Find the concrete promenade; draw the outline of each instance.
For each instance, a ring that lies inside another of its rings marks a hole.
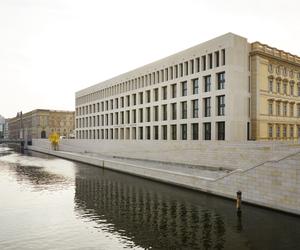
[[[45,148],[45,144],[39,146],[37,144],[28,148],[31,150],[48,154],[105,168],[151,179],[181,186],[233,199],[235,199],[237,190],[243,191],[243,201],[254,204],[291,213],[300,215],[300,145],[294,145],[290,153],[274,160],[269,160],[247,168],[238,168],[234,170],[212,168],[186,164],[180,164],[157,162],[149,160],[131,159],[110,156],[99,153],[85,152],[55,151],[51,150],[49,146]],[[244,163],[240,162],[241,166]]]

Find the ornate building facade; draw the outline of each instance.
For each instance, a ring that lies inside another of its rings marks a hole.
[[[21,112],[17,114],[17,116],[8,120],[8,130],[9,138],[11,139],[28,138],[29,140],[33,139],[46,138],[53,132],[56,132],[62,136],[64,136],[67,138],[72,138],[74,134],[74,117],[75,113],[72,111],[64,111],[50,110],[38,109],[22,114]]]

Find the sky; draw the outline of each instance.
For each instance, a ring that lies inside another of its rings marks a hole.
[[[75,110],[75,92],[113,77],[183,50],[229,32],[234,33],[247,38],[249,42],[258,41],[300,56],[300,21],[299,14],[300,0],[154,0],[20,0],[0,0],[0,114],[7,118],[13,117],[20,111],[27,112],[31,110],[40,108],[44,109]]]

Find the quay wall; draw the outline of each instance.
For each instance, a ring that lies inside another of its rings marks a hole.
[[[209,167],[229,169],[245,169],[262,163],[266,161],[277,160],[283,157],[299,150],[298,144],[293,141],[289,143],[254,142],[238,143],[232,143],[221,141],[212,142],[200,141],[125,141],[111,141],[87,140],[65,139],[60,141],[59,150],[80,153],[88,152],[89,153],[97,153],[110,156],[139,159],[145,160],[184,164],[205,166]],[[33,146],[36,146],[50,149],[50,144],[48,140],[42,139],[33,139]]]
[[[68,159],[86,163],[122,172],[181,186],[225,197],[232,199],[236,199],[236,192],[241,189],[243,196],[243,201],[253,204],[300,215],[300,145],[288,145],[278,144],[271,149],[273,154],[283,148],[286,154],[280,158],[278,155],[270,160],[267,159],[262,163],[245,168],[238,168],[223,176],[215,179],[194,176],[180,172],[176,172],[156,169],[152,169],[148,167],[138,166],[122,162],[122,159],[110,160],[105,160],[98,157],[94,157],[74,152],[58,151],[51,150],[48,142],[35,141],[29,149],[49,154]],[[266,152],[265,148],[267,144],[260,144],[262,152]],[[244,162],[242,160],[239,165],[242,166]],[[251,144],[250,149],[255,144]],[[287,149],[290,149],[287,155]],[[245,150],[248,148],[244,145]]]

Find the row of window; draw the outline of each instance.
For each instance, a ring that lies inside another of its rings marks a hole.
[[[205,71],[214,67],[224,66],[226,61],[225,53],[225,49],[222,49],[209,54],[186,61],[151,73],[120,83],[114,85],[84,96],[76,98],[76,105],[81,105],[99,99],[103,99],[113,95],[119,94],[152,85],[175,79],[200,72],[201,71]]]
[[[148,103],[153,102],[157,102],[160,100],[167,100],[169,96],[170,99],[178,97],[177,92],[178,87],[176,83],[167,86],[163,86],[160,88],[155,88],[151,90],[147,90],[143,92],[136,93],[96,103],[76,108],[76,116],[84,115],[116,109],[133,106],[140,104]],[[190,88],[188,90],[188,82],[186,81],[181,82],[179,86],[180,88],[180,96],[194,95],[199,94],[199,80],[200,79],[196,78],[191,80],[190,84]],[[216,89],[220,90],[225,88],[225,72],[221,72],[216,74],[216,78],[217,80],[216,85]],[[206,75],[208,76],[203,77],[203,92],[210,92],[212,89],[211,79],[211,75]]]
[[[270,139],[275,138],[300,138],[300,125],[294,126],[296,125],[278,124],[269,124],[268,127],[268,135]],[[296,134],[295,132],[295,128],[297,128]]]
[[[273,78],[269,78],[268,85],[268,91],[274,93],[288,95],[288,94],[291,96],[295,96],[295,84],[293,81],[288,84],[288,82],[286,81],[281,82],[281,80],[276,80],[276,84],[274,87],[274,80]],[[297,86],[297,96],[300,96],[300,83],[298,83]],[[288,90],[289,87],[289,92]]]
[[[156,140],[188,140],[188,131],[190,134],[190,138],[193,140],[200,140],[199,129],[199,123],[191,123],[189,132],[188,129],[188,124],[184,124],[176,125],[178,124],[165,125],[157,126],[159,125],[151,126],[147,126],[119,128],[102,129],[86,130],[76,130],[76,138],[79,139],[119,139],[123,139]],[[216,122],[216,140],[225,140],[225,122]],[[203,133],[202,140],[212,140],[211,122],[207,122],[202,124],[203,128]]]
[[[288,107],[289,109],[289,115],[290,117],[294,117],[295,113],[294,112],[295,103],[291,103],[280,101],[269,100],[268,109],[268,111],[269,115],[284,116],[284,117],[288,116]],[[296,105],[297,109],[296,117],[300,117],[300,103]],[[274,111],[274,104],[276,108],[276,114]]]
[[[177,103],[164,104],[162,105],[123,111],[105,114],[79,118],[76,119],[76,128],[83,128],[88,127],[103,126],[125,124],[149,122],[154,121],[154,122],[161,121],[173,120],[182,119],[195,118],[199,118],[199,100],[195,99],[190,101],[190,112],[188,117],[188,102],[184,101]],[[216,112],[217,116],[225,116],[225,95],[220,96],[216,96]],[[208,98],[203,98],[203,117],[211,117],[211,97],[206,97]],[[180,105],[180,110],[178,110],[178,104]],[[151,109],[153,114],[151,117]]]
[[[271,75],[274,71],[275,68],[275,73],[278,75],[282,75],[286,77],[288,76],[293,79],[295,76],[295,71],[292,69],[288,69],[287,67],[281,66],[279,65],[275,66],[271,64],[268,65],[268,70]],[[300,79],[300,72],[297,72],[296,74],[298,79]]]

